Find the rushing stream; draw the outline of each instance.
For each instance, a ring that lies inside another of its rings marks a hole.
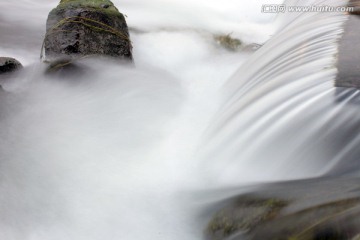
[[[360,120],[357,110],[348,103],[357,98],[358,92],[351,90],[335,90],[332,83],[336,73],[334,57],[342,25],[346,18],[342,14],[330,13],[320,18],[317,13],[275,19],[275,15],[261,13],[261,5],[269,1],[222,0],[202,1],[180,0],[138,0],[112,1],[126,15],[134,47],[135,68],[122,66],[115,63],[90,60],[82,62],[87,73],[65,79],[44,75],[44,67],[39,61],[40,50],[45,31],[47,13],[58,4],[57,0],[31,0],[5,1],[0,1],[0,56],[13,56],[25,64],[25,70],[13,80],[0,82],[4,90],[0,95],[0,240],[95,240],[114,239],[135,240],[147,239],[181,240],[202,239],[202,231],[207,219],[202,219],[201,214],[207,203],[226,195],[217,196],[211,192],[254,181],[292,179],[315,176],[331,171],[345,158],[350,166],[359,139],[349,133]],[[276,30],[278,34],[253,55],[245,52],[230,52],[218,45],[214,39],[215,34],[230,34],[247,44],[266,42]],[[338,130],[346,122],[346,129]]]

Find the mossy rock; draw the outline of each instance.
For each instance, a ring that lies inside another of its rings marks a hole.
[[[247,194],[236,197],[227,201],[225,205],[221,209],[217,209],[208,225],[206,229],[206,238],[210,240],[286,240],[358,240],[360,236],[360,181],[357,179],[317,179],[274,184],[264,186]]]
[[[281,209],[288,204],[286,201],[273,198],[259,198],[255,196],[243,196],[235,201],[234,203],[217,212],[213,218],[208,225],[206,230],[208,238],[212,240],[219,240],[224,239],[233,234],[239,231],[248,231],[260,224],[270,220],[276,217],[280,213]]]
[[[132,46],[125,17],[118,10],[110,0],[61,0],[58,6],[50,12],[47,20],[46,29],[47,29],[42,51],[42,60],[45,62],[54,62],[65,59],[72,61],[86,57],[93,56],[104,56],[123,60],[132,61]]]
[[[228,35],[215,35],[214,38],[217,43],[222,47],[230,51],[237,51],[242,49],[242,46],[243,44],[241,40],[232,37],[231,34],[226,34]]]
[[[231,33],[226,35],[216,35],[215,34],[214,39],[218,46],[219,46],[231,52],[239,52],[237,51],[245,52],[249,53],[257,51],[258,49],[262,47],[262,45],[257,43],[245,44],[239,39],[232,37]]]

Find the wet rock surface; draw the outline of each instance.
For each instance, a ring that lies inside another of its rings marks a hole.
[[[45,37],[41,56],[43,61],[47,62],[68,61],[72,61],[86,57],[99,56],[104,56],[124,60],[132,61],[132,47],[126,21],[124,15],[120,13],[111,1],[107,0],[62,0],[58,6],[49,13],[46,27],[47,31]]]
[[[22,68],[22,64],[20,62],[13,58],[7,57],[0,57],[0,75],[10,73],[18,70]]]
[[[324,179],[297,181],[285,183],[272,184],[260,187],[248,193],[234,198],[227,203],[226,206],[216,210],[212,218],[207,227],[206,232],[207,239],[216,240],[228,239],[237,240],[249,239],[254,240],[328,240],[332,239],[337,240],[351,240],[359,238],[360,230],[360,179]]]
[[[343,36],[340,41],[339,49],[338,62],[337,64],[338,72],[335,83],[335,87],[360,88],[360,51],[360,33],[356,30],[360,23],[360,16],[352,14],[353,15],[349,15],[349,19],[345,26],[345,31]]]

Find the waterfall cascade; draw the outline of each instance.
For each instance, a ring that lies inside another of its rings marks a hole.
[[[348,18],[347,14],[332,12],[305,12],[301,13],[286,14],[279,19],[279,30],[271,39],[244,64],[237,71],[224,86],[225,99],[208,133],[209,141],[207,148],[210,154],[205,157],[210,172],[221,172],[220,181],[233,182],[237,179],[268,180],[293,179],[318,176],[331,172],[357,170],[353,168],[358,154],[356,146],[360,143],[356,133],[359,128],[360,118],[357,107],[350,103],[359,98],[358,90],[334,88],[334,82],[337,72],[336,65],[339,39],[343,32],[343,26]],[[340,3],[332,1],[308,1],[304,4],[312,2],[330,5]],[[297,1],[289,1],[289,5]]]

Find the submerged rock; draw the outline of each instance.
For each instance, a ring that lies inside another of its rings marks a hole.
[[[232,37],[231,34],[226,34],[228,35],[216,35],[215,34],[214,39],[218,45],[227,50],[233,52],[241,51],[244,52],[254,52],[258,50],[262,45],[254,43],[250,44],[245,44],[239,39]]]
[[[13,72],[22,68],[22,64],[20,62],[13,58],[7,57],[0,57],[0,74],[10,73]]]
[[[47,20],[46,31],[41,57],[44,62],[71,61],[91,56],[105,56],[119,59],[132,61],[132,47],[127,25],[123,13],[122,15],[110,0],[61,0],[58,6],[50,12]]]
[[[307,180],[275,184],[264,186],[245,195],[239,196],[229,200],[223,204],[221,208],[216,211],[206,230],[207,239],[214,240],[300,240],[352,240],[359,239],[360,233],[360,188],[359,179],[355,179]]]

